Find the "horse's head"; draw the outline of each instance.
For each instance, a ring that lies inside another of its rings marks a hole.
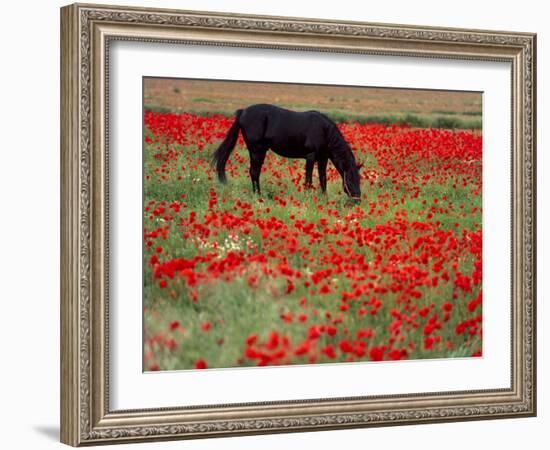
[[[362,164],[356,164],[355,161],[344,170],[342,180],[343,178],[343,188],[347,195],[353,200],[357,202],[361,201],[360,179],[360,175],[359,170],[362,166]]]

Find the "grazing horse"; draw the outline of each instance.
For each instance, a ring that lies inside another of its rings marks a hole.
[[[267,150],[271,150],[281,156],[291,158],[302,158],[306,160],[306,170],[305,183],[307,187],[312,187],[312,176],[315,163],[317,163],[321,191],[326,193],[326,171],[328,160],[332,162],[342,178],[344,192],[355,201],[360,201],[361,197],[359,167],[351,149],[334,122],[323,114],[317,111],[296,112],[268,104],[257,104],[236,111],[235,120],[223,141],[213,155],[213,159],[220,182],[226,182],[225,166],[241,132],[249,152],[250,160],[250,174],[254,192],[260,193],[260,174]]]

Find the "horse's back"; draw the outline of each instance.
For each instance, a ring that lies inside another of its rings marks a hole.
[[[333,125],[332,121],[323,114],[317,111],[309,111],[301,112],[293,111],[277,106],[269,104],[255,104],[244,109],[239,119],[247,144],[256,145],[265,148],[270,148],[282,156],[304,158],[313,151],[317,151],[327,147],[327,137],[329,128]]]
[[[260,121],[266,118],[284,123],[287,125],[293,122],[300,124],[317,123],[324,125],[330,125],[332,122],[327,116],[316,110],[302,111],[294,111],[271,104],[254,104],[244,109],[241,118],[246,122]]]

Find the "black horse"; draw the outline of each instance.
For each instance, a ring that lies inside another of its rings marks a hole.
[[[250,155],[250,174],[254,192],[260,193],[259,177],[266,153],[269,149],[284,157],[306,159],[306,173],[305,182],[307,187],[312,187],[312,174],[315,163],[317,163],[321,190],[326,193],[326,171],[328,160],[332,162],[342,178],[344,191],[353,199],[357,201],[361,199],[359,167],[351,149],[334,122],[323,114],[317,111],[296,112],[268,104],[257,104],[236,111],[236,117],[224,140],[214,154],[213,159],[220,182],[226,182],[225,166],[237,142],[239,131],[241,131]]]

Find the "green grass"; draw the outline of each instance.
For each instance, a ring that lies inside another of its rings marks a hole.
[[[196,98],[191,99],[192,102],[199,103],[213,103],[213,100],[208,98],[200,97]]]
[[[380,124],[384,125],[403,124],[409,125],[416,128],[432,128],[478,130],[482,128],[482,122],[481,118],[468,120],[457,117],[447,117],[456,113],[437,111],[437,115],[424,115],[412,113],[394,114],[363,115],[340,110],[322,111],[329,117],[336,122],[356,122],[362,124]],[[228,117],[234,117],[236,108],[235,110],[227,109],[210,109],[206,111],[198,109],[186,109],[185,112],[201,116],[207,116],[220,115]],[[180,113],[185,111],[178,109],[173,109],[152,104],[147,104],[143,106],[148,111],[165,113],[170,112]],[[280,105],[291,109],[304,110],[311,109],[309,105],[287,104]],[[204,98],[198,98],[192,100],[197,103],[207,103],[212,101]],[[460,113],[464,115],[481,115],[477,113]]]

